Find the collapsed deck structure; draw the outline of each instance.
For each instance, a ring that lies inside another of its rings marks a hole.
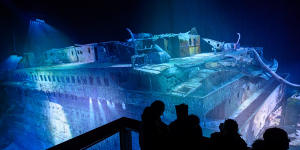
[[[199,116],[206,137],[212,132],[218,130],[218,124],[226,118],[232,118],[237,120],[241,129],[241,134],[250,142],[261,136],[263,130],[266,126],[271,114],[276,110],[284,94],[285,85],[264,69],[258,59],[263,60],[265,65],[272,73],[276,72],[278,64],[276,60],[267,64],[262,55],[262,48],[248,47],[242,47],[238,43],[223,43],[200,37],[194,28],[187,33],[154,35],[147,33],[135,34],[131,33],[131,39],[125,42],[115,41],[70,46],[65,48],[48,50],[40,53],[26,52],[19,64],[19,68],[6,74],[6,78],[3,84],[6,88],[7,94],[13,99],[17,93],[18,101],[9,103],[19,110],[25,110],[21,113],[10,110],[12,114],[31,116],[32,120],[20,119],[14,119],[17,124],[28,124],[29,128],[23,130],[24,134],[30,134],[34,132],[42,144],[46,148],[62,142],[120,117],[127,117],[139,119],[143,109],[157,99],[162,100],[166,105],[166,111],[164,115],[164,121],[169,122],[176,118],[175,105],[183,103],[189,105],[189,113]],[[112,143],[117,142],[112,139]]]

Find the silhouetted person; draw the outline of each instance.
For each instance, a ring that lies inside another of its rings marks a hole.
[[[165,108],[165,106],[163,102],[156,100],[158,101],[153,102],[150,107],[146,107],[142,115],[142,123],[140,135],[140,144],[141,150],[159,150],[166,149],[169,131],[168,126],[164,123],[162,122],[160,117],[163,113]]]
[[[252,143],[252,147],[251,150],[266,150],[265,144],[263,140],[262,139],[259,139],[255,140],[253,144]]]
[[[220,143],[217,141],[221,140],[221,136],[223,132],[224,124],[225,123],[220,123],[219,126],[219,132],[216,132],[212,133],[210,138],[212,142],[213,141],[215,143]]]
[[[212,139],[213,149],[236,150],[247,150],[248,148],[246,142],[241,138],[239,133],[238,132],[238,125],[236,121],[231,119],[226,119],[223,126],[223,131],[220,132],[220,136],[218,138],[214,139]]]
[[[185,104],[175,105],[176,111],[177,119],[174,121],[169,125],[171,130],[172,133],[172,129],[174,132],[181,132],[186,128],[188,116],[188,105]]]
[[[289,144],[290,140],[289,140],[287,132],[286,133],[283,129],[277,128],[270,128],[266,130],[264,134],[263,133],[264,142],[266,149],[279,150],[288,150],[289,148]]]
[[[189,115],[187,119],[187,138],[186,136],[187,142],[187,146],[186,144],[187,149],[198,149],[205,150],[209,149],[210,146],[210,142],[209,138],[203,136],[202,129],[199,124],[200,124],[200,122],[199,118],[195,115]]]
[[[170,141],[171,149],[184,149],[187,145],[189,141],[188,136],[189,136],[187,131],[188,125],[188,105],[185,104],[175,105],[176,111],[177,119],[174,121],[169,125],[170,131]]]
[[[179,150],[186,149],[204,149],[202,150],[208,149],[209,145],[209,139],[205,137],[203,137],[202,130],[202,129],[199,124],[200,122],[199,118],[195,115],[188,115],[188,106],[184,104],[180,104],[175,106],[176,109],[177,119],[174,121],[169,125],[170,129],[170,137],[171,135],[170,143],[171,149]]]

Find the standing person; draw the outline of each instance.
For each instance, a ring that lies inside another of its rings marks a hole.
[[[236,121],[232,119],[228,119],[224,122],[222,131],[221,131],[219,136],[217,139],[217,140],[212,139],[212,141],[213,149],[218,150],[222,149],[227,150],[247,150],[248,148],[246,142],[242,139],[240,134],[238,132],[238,125]]]
[[[221,148],[221,146],[217,144],[220,143],[221,143],[222,139],[222,135],[224,134],[224,123],[220,123],[219,126],[219,132],[216,132],[212,133],[210,138],[212,145],[212,149],[216,150]]]
[[[287,132],[282,129],[274,127],[275,128],[270,128],[266,130],[264,134],[263,133],[264,142],[266,149],[279,150],[287,150],[289,149],[289,145],[290,139],[289,140]]]
[[[188,148],[186,149],[195,149],[206,150],[210,149],[210,139],[206,137],[203,136],[202,127],[201,129],[200,123],[200,119],[195,115],[189,115],[188,118],[187,127],[189,127],[185,130],[187,130],[187,142],[188,142],[186,146],[184,146]]]
[[[175,105],[176,111],[177,119],[174,121],[169,125],[170,131],[170,140],[172,147],[172,149],[185,149],[189,142],[188,128],[189,128],[188,123],[188,105],[185,104]]]
[[[140,134],[140,144],[141,150],[163,150],[167,148],[169,130],[168,126],[163,122],[162,121],[160,117],[162,116],[165,108],[164,102],[157,100],[152,103],[150,107],[146,107],[142,115],[142,124]]]
[[[287,132],[282,129],[274,127],[275,128],[270,128],[265,131],[263,135],[263,139],[259,139],[255,141],[254,142],[252,145],[252,149],[250,150],[288,150],[289,148],[289,144],[290,140],[288,137],[288,136]]]

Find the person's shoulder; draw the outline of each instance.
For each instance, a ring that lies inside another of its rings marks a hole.
[[[169,128],[170,127],[176,126],[176,125],[178,121],[176,120],[172,122],[169,124]]]
[[[205,142],[210,142],[212,140],[210,138],[203,136],[202,136],[201,140]]]
[[[220,134],[220,132],[213,132],[215,133],[211,133],[211,137],[214,136],[219,136]]]
[[[241,142],[246,145],[247,145],[247,144],[243,138],[241,137],[239,137],[240,142]]]
[[[221,135],[221,133],[219,132],[215,132],[211,134],[211,139],[219,138]]]
[[[161,120],[159,123],[159,126],[165,128],[169,128],[169,126],[163,122]]]
[[[241,137],[237,138],[239,139],[239,142],[241,146],[243,149],[247,149],[248,148],[247,144],[243,138]]]

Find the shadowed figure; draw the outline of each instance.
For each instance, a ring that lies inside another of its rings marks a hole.
[[[219,127],[220,132],[216,132],[212,133],[210,138],[212,142],[213,141],[215,143],[216,143],[220,142],[217,140],[221,140],[221,136],[223,132],[224,124],[225,123],[221,123],[220,122]]]
[[[169,126],[170,130],[170,141],[171,149],[184,149],[187,145],[189,141],[188,136],[189,136],[187,131],[188,127],[188,105],[185,104],[175,105],[177,118],[175,121],[171,122]]]
[[[200,124],[200,119],[195,115],[188,115],[188,106],[184,104],[176,105],[175,107],[176,109],[177,119],[168,126],[162,122],[160,117],[162,116],[165,109],[164,103],[158,100],[153,102],[150,107],[146,107],[141,117],[142,118],[142,122],[140,130],[140,135],[139,139],[141,150],[164,150],[168,149],[177,150],[237,150],[250,150],[247,146],[246,142],[242,139],[240,134],[238,132],[239,129],[236,121],[231,119],[227,119],[224,123],[220,123],[219,127],[220,131],[215,133],[211,134],[211,138],[204,137],[202,131]],[[288,150],[290,141],[287,134],[283,129],[277,128],[271,128],[266,130],[263,136],[263,140],[261,139],[256,140],[252,145],[251,150]]]
[[[278,128],[274,127],[276,128],[271,128],[267,129],[263,135],[263,140],[260,139],[255,141],[252,145],[252,150],[260,150],[264,149],[269,150],[288,150],[289,148],[289,144],[290,140],[289,140],[287,132],[286,132],[282,129]]]
[[[252,146],[251,150],[266,150],[266,148],[263,140],[262,139],[258,139],[255,141],[254,142],[252,145]]]
[[[189,115],[187,121],[187,143],[186,147],[189,149],[198,149],[205,150],[209,149],[210,145],[210,142],[209,138],[203,136],[202,128],[199,126],[200,122],[199,118],[195,115]]]
[[[163,102],[156,100],[158,101],[153,102],[150,107],[146,107],[142,115],[142,123],[140,131],[140,144],[141,150],[161,150],[166,149],[166,148],[168,141],[169,128],[166,124],[162,122],[160,117],[163,113],[165,108],[165,106]]]
[[[214,136],[211,140],[213,145],[212,149],[217,150],[221,149],[235,150],[247,150],[248,148],[246,142],[241,138],[239,133],[238,132],[238,125],[236,121],[231,119],[226,119],[223,125],[223,127],[219,127],[223,130],[220,130],[220,133],[213,133],[213,137]]]
[[[184,104],[181,104],[176,106],[175,105],[176,109],[177,119],[174,121],[169,125],[170,129],[170,145],[171,149],[181,150],[182,149],[202,149],[204,150],[209,148],[209,138],[203,137],[202,133],[202,129],[199,124],[200,122],[199,118],[195,115],[188,115],[188,106]]]

